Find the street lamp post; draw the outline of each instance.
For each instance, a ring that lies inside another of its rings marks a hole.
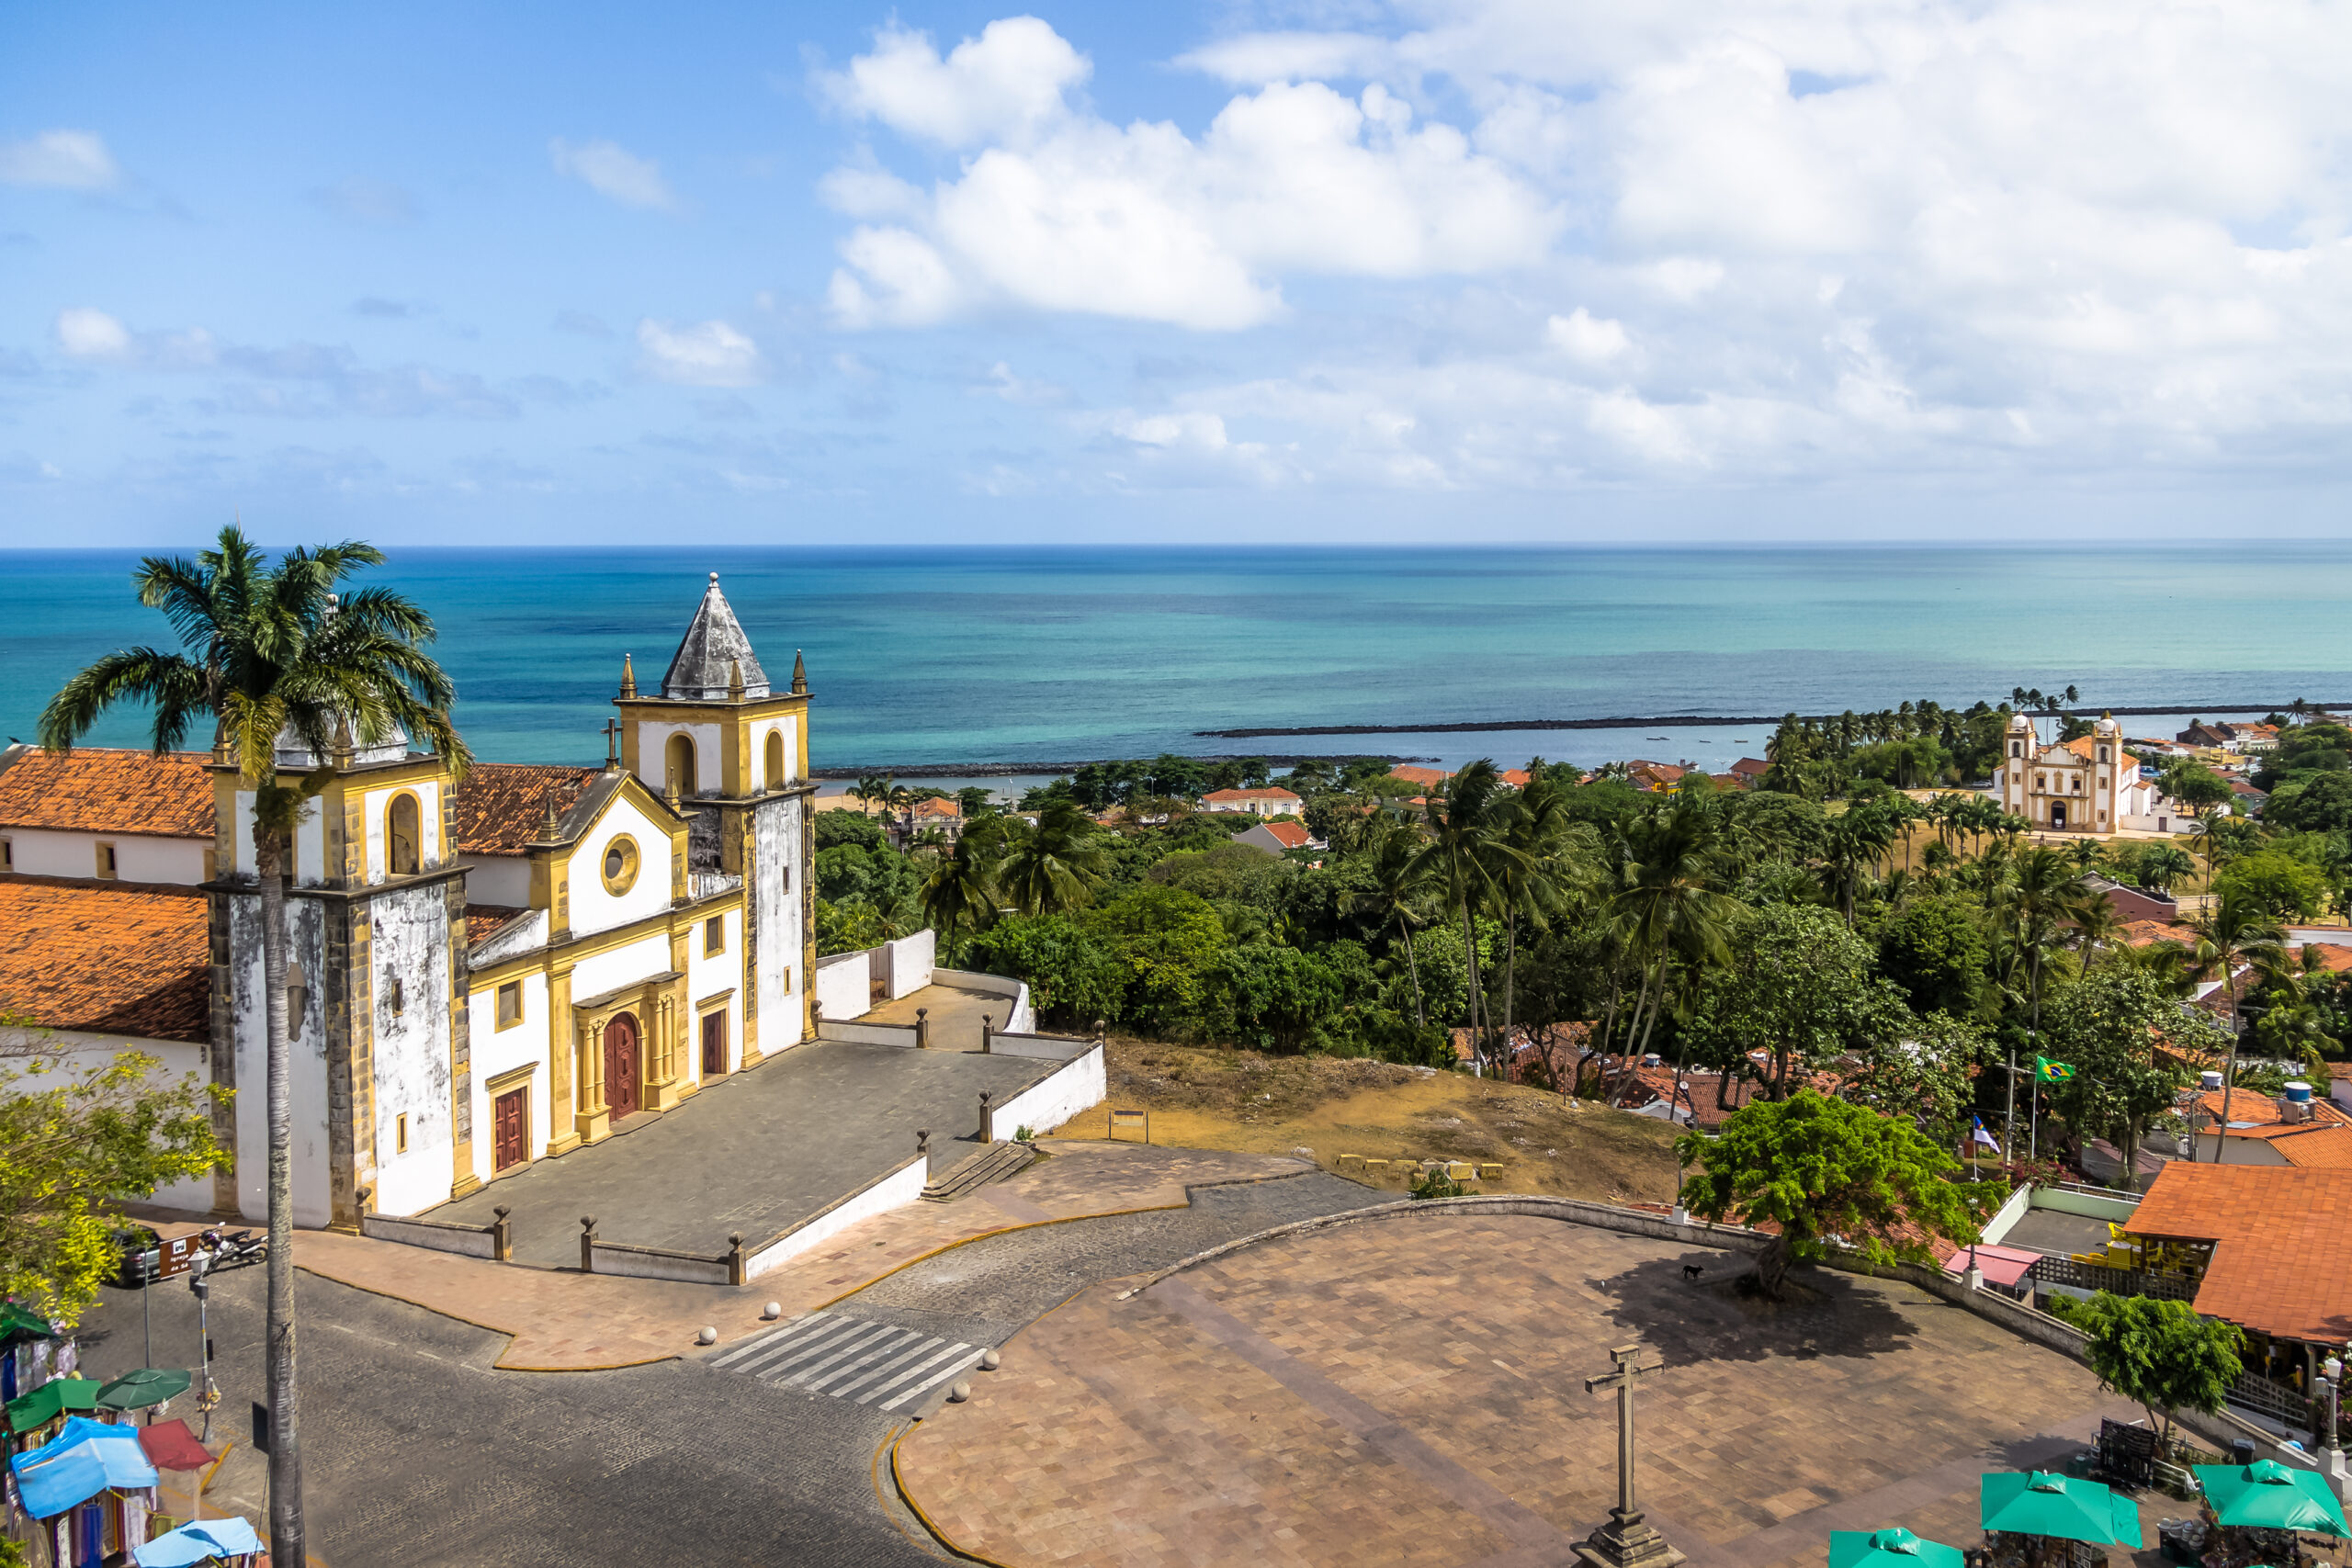
[[[2326,1393],[2327,1426],[2323,1448],[2328,1474],[2341,1499],[2352,1495],[2352,1489],[2348,1489],[2346,1459],[2338,1436],[2340,1387],[2345,1364],[2339,1355],[2331,1353],[2322,1366],[2321,1372]]]
[[[203,1418],[200,1440],[209,1442],[211,1412],[218,1400],[218,1393],[209,1377],[209,1364],[210,1348],[209,1335],[209,1256],[200,1252],[191,1259],[190,1288],[199,1306],[199,1354],[200,1374],[198,1404]]]

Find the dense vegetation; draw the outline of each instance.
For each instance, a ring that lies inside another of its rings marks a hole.
[[[1987,795],[1908,794],[1898,786],[1989,766],[2012,709],[1919,705],[1831,723],[1783,722],[1760,789],[1722,792],[1695,773],[1671,794],[1640,792],[1615,768],[1592,775],[1533,760],[1519,790],[1481,761],[1424,801],[1370,759],[1301,768],[1282,776],[1323,848],[1275,856],[1231,840],[1255,818],[1195,812],[1184,791],[1262,779],[1261,769],[1168,758],[1105,766],[1030,795],[1023,815],[978,815],[956,844],[934,840],[898,853],[866,818],[836,811],[818,818],[819,932],[827,952],[933,925],[956,963],[1024,977],[1048,1026],[1114,1029],[1148,1037],[1452,1064],[1456,1029],[1474,1055],[1559,1087],[1591,1087],[1605,1060],[1657,1054],[1668,1065],[1750,1079],[1771,1103],[1827,1084],[1847,1102],[1905,1113],[1939,1147],[1952,1148],[1978,1113],[1996,1131],[2009,1105],[2007,1063],[2065,1051],[2098,1067],[2044,1103],[2060,1116],[2044,1145],[2098,1135],[2125,1150],[2167,1117],[2188,1052],[2229,1058],[2235,1023],[2250,1055],[2299,1064],[2340,1053],[2352,1001],[2341,980],[2289,959],[2278,924],[2343,906],[2352,879],[2352,829],[2248,823],[2210,804],[2194,857],[2174,840],[2038,844]],[[2087,873],[2155,890],[2201,886],[2215,894],[2187,941],[2129,943]],[[2341,777],[2352,732],[2316,723],[2298,728],[2269,766],[2282,783]],[[2255,980],[2222,1017],[2182,1005],[2202,978],[2251,963]]]

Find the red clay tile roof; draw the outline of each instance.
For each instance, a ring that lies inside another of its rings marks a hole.
[[[962,814],[960,804],[956,799],[931,797],[917,801],[911,808],[911,814],[915,818],[958,818]]]
[[[0,876],[0,1010],[50,1028],[201,1043],[209,1035],[208,897],[193,889],[77,883]]]
[[[469,946],[478,946],[516,918],[530,913],[527,908],[469,903],[466,908],[466,940]]]
[[[2237,1088],[2228,1095],[2229,1119],[2232,1123],[2252,1123],[2249,1127],[2233,1127],[2233,1134],[2265,1134],[2270,1129],[2285,1126],[2275,1099]],[[2290,1124],[2295,1127],[2321,1124],[2352,1125],[2352,1117],[2329,1102],[2324,1095],[2314,1093],[2312,1123]],[[2222,1114],[2224,1098],[2222,1090],[2201,1090],[2199,1098],[2212,1118],[2218,1122]]]
[[[1770,770],[1770,763],[1758,759],[1742,758],[1732,765],[1731,772],[1735,774],[1746,776],[1760,776]]]
[[[1452,776],[1451,773],[1436,769],[1409,765],[1399,765],[1390,769],[1389,778],[1427,789],[1442,784]]]
[[[2301,1168],[2352,1169],[2352,1127],[2336,1124],[2312,1124],[2269,1139],[2270,1147],[2285,1158],[2290,1166]]]
[[[1210,792],[1201,797],[1204,802],[1241,802],[1258,800],[1281,801],[1299,801],[1302,797],[1288,789],[1278,787],[1261,787],[1244,789],[1226,789]]]
[[[454,835],[460,854],[518,856],[544,830],[550,799],[558,812],[567,810],[601,772],[597,769],[551,765],[477,763],[452,793]]]
[[[2199,936],[2192,928],[2180,924],[2154,919],[2126,921],[2120,928],[2126,944],[2135,947],[2146,946],[2160,942],[2171,942],[2192,947]]]
[[[2340,1344],[2352,1337],[2352,1250],[2341,1241],[2352,1225],[2352,1171],[2174,1161],[2165,1163],[2125,1228],[2136,1235],[2217,1243],[2195,1303],[2198,1312],[2280,1337]]]
[[[0,772],[0,827],[205,839],[214,835],[213,786],[204,752],[173,752],[159,758],[144,750],[79,748],[61,754],[28,749]]]
[[[1311,836],[1306,829],[1299,823],[1276,821],[1261,824],[1261,829],[1281,841],[1287,849],[1298,849],[1307,847],[1311,841]]]

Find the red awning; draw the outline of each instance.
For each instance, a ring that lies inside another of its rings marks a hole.
[[[1945,1260],[1944,1270],[1955,1276],[1962,1274],[1972,1265],[1981,1269],[1987,1283],[2003,1288],[2014,1286],[2043,1255],[2030,1250],[1981,1243],[1971,1246],[1962,1246]]]
[[[171,1419],[136,1428],[139,1441],[150,1461],[158,1470],[192,1471],[207,1468],[214,1462],[215,1456],[203,1447],[182,1419]]]

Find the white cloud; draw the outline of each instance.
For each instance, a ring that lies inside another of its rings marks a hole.
[[[100,136],[87,131],[55,130],[42,132],[27,141],[0,143],[0,184],[90,190],[108,188],[119,182],[121,173]]]
[[[1597,367],[1608,365],[1625,355],[1631,343],[1622,322],[1613,319],[1595,319],[1584,306],[1578,306],[1569,316],[1551,315],[1546,325],[1546,342],[1583,365]]]
[[[626,206],[655,209],[672,209],[676,204],[655,161],[632,154],[611,141],[600,140],[575,144],[557,137],[549,144],[551,161],[558,174],[578,178],[598,193]]]
[[[892,24],[877,33],[874,52],[854,58],[846,72],[820,76],[819,88],[844,113],[882,121],[902,133],[956,148],[1000,139],[1023,140],[1068,114],[1064,94],[1089,79],[1091,64],[1046,23],[1031,16],[991,21],[978,39],[966,39],[943,61],[928,35]]]
[[[121,321],[101,310],[88,308],[72,308],[60,310],[54,323],[55,335],[62,350],[73,357],[118,361],[129,358],[132,341]]]
[[[1281,277],[1295,274],[1407,278],[1519,266],[1542,258],[1559,223],[1552,204],[1446,123],[1416,124],[1409,106],[1377,84],[1351,97],[1320,84],[1275,84],[1232,98],[1196,141],[1168,122],[1116,126],[1071,106],[1066,93],[1086,75],[1086,62],[1040,21],[999,21],[941,61],[925,36],[890,30],[844,73],[826,79],[835,98],[910,137],[978,149],[928,194],[867,167],[838,170],[822,187],[835,207],[862,220],[898,215],[899,223],[861,227],[846,238],[831,299],[845,323],[917,325],[989,304],[1133,319],[1219,332],[1259,324],[1282,312]]]
[[[689,386],[735,388],[755,384],[763,378],[765,368],[760,350],[752,340],[723,321],[715,321],[679,327],[648,319],[639,322],[637,333],[644,372],[657,379]]]

